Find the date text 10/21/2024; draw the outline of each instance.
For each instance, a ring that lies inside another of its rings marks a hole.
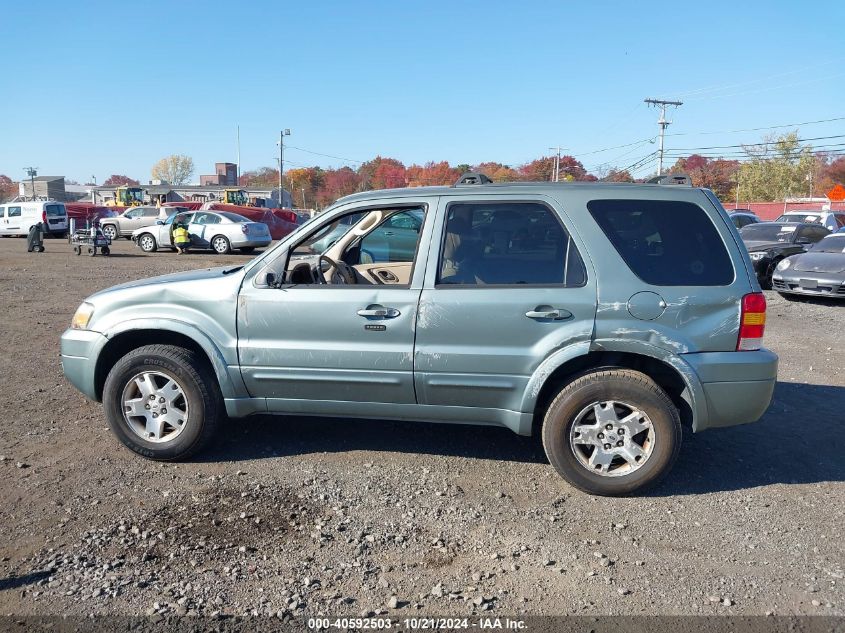
[[[464,630],[471,629],[494,630],[525,630],[527,626],[524,620],[505,617],[455,618],[416,617],[397,620],[381,617],[371,617],[367,618],[308,618],[307,627],[312,630],[346,629],[368,630]]]

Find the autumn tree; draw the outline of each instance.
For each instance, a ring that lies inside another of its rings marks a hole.
[[[722,200],[730,200],[735,196],[736,190],[737,175],[740,167],[739,161],[719,158],[715,159],[708,158],[697,154],[693,154],[686,158],[681,158],[669,169],[669,173],[684,173],[691,178],[693,186],[709,188]]]
[[[343,167],[339,169],[330,169],[323,172],[322,183],[318,189],[316,198],[318,207],[324,207],[329,205],[339,198],[354,193],[360,189],[361,182],[359,176],[355,171],[348,167]]]
[[[153,179],[160,180],[175,185],[182,185],[187,183],[191,178],[194,172],[194,164],[192,158],[185,155],[179,155],[175,154],[166,157],[158,161],[152,168],[151,173]]]
[[[18,195],[19,191],[17,183],[11,180],[8,176],[0,174],[0,203],[5,202],[12,199]]]
[[[463,172],[457,167],[451,167],[448,161],[442,161],[437,163],[433,162],[429,162],[422,165],[412,165],[406,169],[406,177],[408,186],[449,185],[454,184]]]
[[[634,182],[634,179],[628,170],[619,170],[612,167],[602,179],[603,181],[610,182],[626,182],[630,183]]]
[[[532,181],[550,181],[553,179],[554,161],[553,157],[541,157],[541,158],[531,161],[522,165],[517,169],[521,180]]]
[[[364,163],[358,168],[358,174],[361,180],[363,190],[398,188],[406,186],[406,170],[403,163],[395,159],[378,156],[372,160]]]
[[[816,159],[810,146],[802,146],[795,131],[778,137],[766,137],[761,144],[742,147],[748,158],[740,167],[738,177],[741,200],[767,201],[783,200],[787,197],[808,195],[810,186],[809,181],[816,168]]]
[[[320,167],[305,167],[289,170],[285,175],[285,184],[294,200],[305,208],[309,202],[313,205],[316,201],[316,195],[322,180],[324,172]]]
[[[138,186],[140,183],[136,180],[124,175],[113,174],[103,182],[103,186]]]
[[[472,171],[483,173],[489,177],[495,182],[508,182],[515,181],[520,179],[520,174],[514,169],[507,165],[495,162],[486,162],[473,166]]]
[[[845,185],[845,156],[841,156],[830,161],[827,157],[820,157],[817,166],[815,191],[824,194],[837,184]]]
[[[244,187],[268,188],[269,189],[278,187],[279,181],[279,169],[271,167],[260,167],[259,169],[243,172],[239,178],[239,186]]]

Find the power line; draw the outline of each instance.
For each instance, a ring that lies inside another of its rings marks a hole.
[[[671,133],[665,136],[680,136],[703,135],[726,134],[747,132],[771,130],[781,128],[794,127],[840,121],[845,120],[845,117],[839,117],[835,118],[825,119],[820,120],[763,127],[742,129],[732,130],[699,132]]]
[[[774,145],[780,142],[780,140],[774,140],[772,141],[765,141],[753,143],[738,144],[732,145],[691,148],[673,148],[672,151],[692,151],[703,150],[724,149],[754,147],[762,147],[770,145]],[[829,136],[826,136],[795,140],[800,143],[819,140],[827,140],[832,139],[845,138],[845,135],[833,135]]]
[[[362,164],[366,161],[361,161],[323,153],[317,152],[299,147],[290,145],[286,146],[290,149],[294,149],[318,156],[321,156],[358,164]]]

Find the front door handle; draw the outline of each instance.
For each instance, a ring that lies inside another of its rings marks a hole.
[[[564,309],[557,308],[553,308],[549,306],[538,306],[538,307],[525,313],[526,317],[534,319],[561,320],[567,319],[573,317],[572,313]]]
[[[357,311],[358,316],[367,317],[394,318],[400,315],[400,311],[394,308],[384,307],[380,305],[371,305],[366,308]]]

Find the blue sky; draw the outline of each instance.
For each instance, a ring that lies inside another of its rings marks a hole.
[[[672,113],[667,148],[730,145],[757,140],[767,131],[725,132],[845,116],[845,4],[841,2],[506,2],[349,2],[215,1],[75,2],[52,1],[7,3],[2,13],[4,96],[0,101],[0,172],[19,180],[25,166],[37,166],[41,175],[62,175],[81,181],[120,172],[147,182],[152,163],[171,152],[191,155],[199,173],[212,173],[214,161],[236,160],[235,129],[240,124],[242,171],[274,163],[279,128],[291,128],[285,166],[351,164],[302,150],[360,161],[381,153],[409,163],[445,159],[455,164],[494,160],[513,165],[550,153],[548,147],[560,145],[591,169],[604,162],[624,168],[657,148],[646,140],[657,135],[657,112],[641,102],[646,97],[680,98],[685,104]],[[845,120],[801,127],[802,138],[845,134]],[[640,141],[644,143],[605,152],[594,151]]]

